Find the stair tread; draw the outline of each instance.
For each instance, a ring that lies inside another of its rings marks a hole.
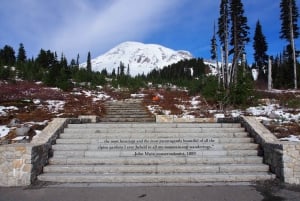
[[[189,173],[163,174],[126,174],[105,174],[101,175],[97,174],[74,174],[70,173],[66,174],[48,173],[38,176],[39,180],[51,181],[62,182],[77,182],[81,183],[88,182],[92,183],[94,182],[105,183],[109,182],[110,183],[159,183],[164,182],[173,183],[187,183],[222,182],[245,182],[261,180],[266,180],[273,179],[274,175],[268,173],[260,172],[254,172],[250,173],[237,173],[233,174],[223,173],[205,173],[201,174]]]
[[[103,165],[99,166],[95,165],[54,165],[48,166],[44,168],[44,172],[50,172],[65,173],[66,171],[69,173],[76,173],[74,172],[83,173],[87,172],[90,173],[94,172],[103,173],[159,173],[206,173],[213,172],[218,173],[225,172],[229,173],[246,172],[244,173],[251,172],[268,172],[268,166],[263,164],[226,164],[212,165],[190,164],[184,164],[178,165],[168,164],[164,164],[158,165],[154,164],[152,165]]]

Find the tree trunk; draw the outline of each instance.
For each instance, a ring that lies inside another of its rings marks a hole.
[[[272,63],[270,58],[269,57],[268,64],[268,90],[272,90]]]
[[[225,76],[225,72],[224,67],[225,69],[224,60],[224,52],[222,48],[221,49],[221,61],[222,75],[222,82],[224,90],[226,87]]]
[[[297,68],[296,61],[295,44],[294,38],[293,21],[293,16],[292,3],[293,2],[289,1],[289,8],[290,24],[290,40],[292,51],[293,62],[294,74],[294,89],[297,89]]]

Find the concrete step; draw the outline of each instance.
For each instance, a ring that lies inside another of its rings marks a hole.
[[[113,127],[122,128],[241,128],[241,125],[238,123],[121,123],[117,124],[113,123],[90,123],[86,124],[68,124],[68,128],[84,129],[88,128],[92,129],[105,128],[115,128]]]
[[[69,124],[60,137],[52,147],[54,152],[53,157],[49,159],[49,165],[44,168],[44,173],[37,178],[42,181],[65,182],[128,183],[182,183],[217,182],[247,182],[272,179],[273,175],[268,173],[269,167],[262,163],[263,159],[258,156],[259,147],[243,128],[240,124],[222,123],[141,123],[116,123],[82,124]],[[131,118],[135,121],[143,118],[134,118],[135,114],[131,113],[125,115],[121,113],[112,118],[106,118],[107,121],[123,121]],[[114,116],[108,111],[108,117]],[[144,116],[139,113],[139,117]]]
[[[239,173],[262,172],[267,172],[269,168],[267,165],[259,164],[250,164],[252,165],[246,164],[247,165],[241,164],[210,165],[192,164],[186,164],[184,165],[120,165],[103,165],[99,166],[95,165],[58,165],[46,166],[43,171],[45,173],[92,173],[99,174],[122,173],[135,173],[154,174],[158,174],[158,173],[162,174],[183,173]]]
[[[84,133],[133,133],[131,132],[138,133],[172,133],[176,132],[183,133],[234,133],[245,132],[244,128],[221,128],[223,129],[217,128],[165,128],[161,127],[155,128],[128,128],[124,127],[120,128],[113,127],[109,128],[96,128],[98,129],[90,128],[81,129],[75,128],[66,128],[63,133],[80,133],[84,131]]]
[[[156,157],[168,157],[172,156],[183,157],[199,157],[210,156],[214,157],[219,156],[241,156],[245,157],[250,156],[257,156],[257,150],[184,150],[186,151],[176,149],[172,150],[163,150],[151,151],[153,150],[145,151],[141,151],[135,150],[129,151],[120,149],[120,151],[88,151],[90,150],[82,151],[75,150],[73,151],[68,151],[56,150],[54,154],[55,158],[82,157],[96,158],[111,157],[149,157],[147,156]],[[114,149],[117,150],[117,148]]]
[[[166,157],[150,157],[152,156],[146,157],[113,157],[93,158],[81,157],[63,158],[59,158],[55,157],[50,158],[49,163],[51,165],[100,165],[98,166],[105,165],[151,165],[168,164],[177,165],[182,164],[180,165],[189,164],[215,165],[234,164],[262,164],[262,158],[257,156],[249,156],[245,157],[237,156],[224,156],[220,157],[206,156],[196,158],[194,157],[178,157],[174,156]]]
[[[112,111],[114,110],[119,111],[123,111],[127,110],[140,112],[141,111],[147,111],[147,108],[144,107],[139,105],[132,105],[130,106],[105,106],[106,110],[107,111]]]
[[[253,143],[254,141],[253,139],[248,137],[238,138],[195,138],[191,138],[185,137],[186,142],[187,141],[191,141],[195,140],[199,142],[207,142],[212,141],[216,143]],[[85,138],[85,139],[68,138],[62,139],[60,138],[56,140],[57,145],[58,144],[78,144],[76,145],[83,144],[87,144],[98,145],[96,144],[107,142],[107,140],[105,139],[100,139],[98,140]],[[133,139],[131,138],[130,140],[126,139],[114,138],[116,139],[110,139],[109,142],[117,142],[121,144],[124,143],[124,144],[142,142],[148,141],[153,142],[167,142],[165,141],[173,142],[179,140],[178,138],[170,138],[166,139],[158,138],[147,139],[137,138]]]
[[[150,116],[147,114],[135,114],[133,113],[129,115],[127,114],[109,114],[105,115],[105,118],[147,118]]]
[[[183,132],[179,132],[173,131],[176,133],[158,133],[154,132],[142,133],[132,131],[131,133],[126,133],[125,130],[122,134],[121,132],[117,133],[109,133],[111,132],[103,133],[90,133],[87,131],[75,132],[73,133],[69,131],[65,133],[62,133],[60,136],[61,139],[91,139],[95,140],[106,139],[115,139],[113,138],[126,139],[130,138],[133,139],[140,138],[144,139],[161,138],[196,138],[200,139],[205,138],[242,138],[248,137],[248,133],[244,132],[228,133],[201,133],[193,132],[195,133]]]
[[[216,144],[215,142],[207,143],[163,143],[165,144],[157,143],[136,143],[132,144],[114,143],[110,143],[88,144],[57,144],[52,146],[53,151],[103,151],[101,150],[108,151],[117,151],[126,150],[143,151],[147,151],[152,150],[150,151],[167,150],[185,151],[200,150],[258,150],[259,145],[251,143],[236,143],[232,144],[228,143],[220,144]]]
[[[38,179],[42,181],[58,182],[75,183],[82,183],[86,182],[91,183],[163,183],[194,183],[217,182],[248,182],[261,180],[265,180],[274,179],[273,175],[267,173],[257,172],[251,173],[239,173],[233,174],[223,173],[215,174],[217,173],[199,174],[192,173],[172,174],[116,174],[106,174],[102,175],[96,174],[88,174],[62,173],[64,174],[56,173],[49,173],[43,174],[38,176]]]
[[[104,122],[155,122],[155,118],[153,117],[125,117],[121,118],[115,117],[117,118],[111,117],[104,117],[99,121]]]

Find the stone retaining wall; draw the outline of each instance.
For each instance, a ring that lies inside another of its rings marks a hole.
[[[263,153],[261,153],[264,158],[264,163],[269,165],[271,172],[275,173],[278,178],[280,178],[283,182],[291,184],[300,184],[300,143],[294,142],[286,142],[280,141],[267,129],[259,122],[253,117],[247,117],[241,116],[241,122],[246,129],[255,139],[256,143],[260,144],[262,148]]]
[[[36,180],[37,175],[41,173],[48,160],[52,153],[52,146],[59,135],[67,125],[69,119],[58,118],[50,122],[48,126],[43,130],[41,134],[33,139],[30,143],[25,143],[2,145],[0,147],[0,186],[25,186],[29,185]]]

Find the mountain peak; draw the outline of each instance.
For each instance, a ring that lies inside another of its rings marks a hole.
[[[182,50],[178,51],[156,44],[146,44],[138,42],[131,41],[127,41],[120,44],[110,50],[104,54],[95,58],[91,60],[92,66],[93,71],[102,71],[105,67],[108,72],[112,72],[113,68],[117,71],[121,61],[126,67],[129,66],[130,70],[130,74],[134,76],[140,74],[147,74],[152,70],[156,68],[162,68],[185,59],[189,59],[194,58],[190,52]],[[86,67],[86,63],[81,65],[82,67]]]

